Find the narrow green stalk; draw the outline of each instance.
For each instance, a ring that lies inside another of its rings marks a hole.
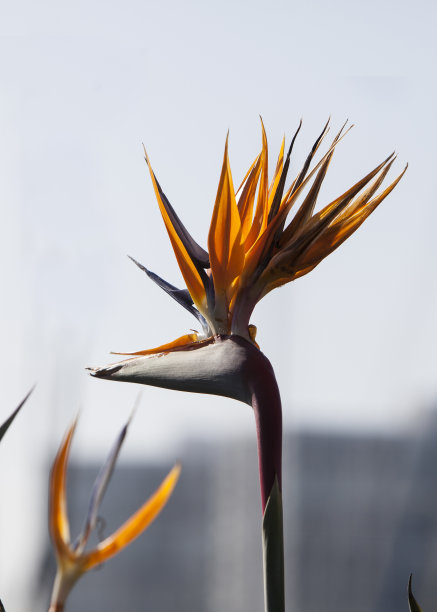
[[[284,583],[284,560],[283,527],[282,498],[277,479],[276,479],[265,509],[262,526],[263,544],[264,589],[265,612],[285,612]]]

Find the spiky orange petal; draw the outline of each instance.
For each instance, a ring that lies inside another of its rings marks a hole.
[[[284,157],[285,141],[285,137],[283,137],[275,171],[271,184],[268,191],[268,212],[269,212],[280,180],[283,167]]]
[[[382,171],[380,174],[375,177],[367,188],[362,190],[352,202],[347,207],[341,214],[336,217],[334,223],[337,223],[347,218],[350,218],[355,212],[359,211],[362,207],[367,205],[370,199],[376,192],[383,182],[391,167],[395,160],[395,158],[393,158]]]
[[[320,226],[321,222],[325,224],[328,218],[332,220],[341,213],[352,200],[383,168],[389,164],[393,156],[393,153],[388,157],[364,177],[356,183],[344,193],[322,209],[311,218],[308,224],[308,229],[314,230],[313,229]]]
[[[298,263],[299,268],[313,267],[337,248],[349,237],[350,237],[395,187],[401,179],[406,170],[406,167],[401,174],[379,195],[369,202],[363,205],[351,215],[333,223],[303,254]]]
[[[113,534],[100,543],[98,547],[85,556],[85,570],[88,570],[95,566],[104,562],[116,554],[124,548],[136,538],[149,526],[166,504],[173,491],[179,477],[180,471],[180,466],[176,465],[169,473],[158,489],[155,492],[143,505],[139,510],[135,513]]]
[[[291,281],[295,274],[301,266],[296,267],[298,259],[314,240],[321,236],[335,219],[339,215],[343,212],[352,200],[365,186],[368,183],[388,164],[392,156],[390,156],[369,173],[362,179],[356,183],[342,195],[326,206],[312,217],[298,234],[292,237],[272,259],[268,266],[270,275],[283,276],[285,272],[288,268]]]
[[[73,436],[77,423],[76,419],[69,429],[59,449],[53,464],[50,479],[49,502],[49,527],[56,551],[57,556],[61,564],[66,560],[75,558],[69,547],[70,539],[69,525],[66,502],[66,476],[68,459]]]
[[[227,317],[223,310],[227,311],[228,305],[231,298],[233,283],[240,274],[244,264],[244,249],[241,238],[242,229],[240,217],[235,197],[228,155],[228,139],[227,137],[225,148],[222,170],[208,237],[208,247],[216,299],[216,313],[219,319]]]
[[[261,168],[261,156],[259,156],[251,169],[238,203],[238,209],[239,209],[242,226],[242,242],[246,252],[249,248],[249,242],[247,238],[252,226],[253,208],[258,181]]]
[[[162,200],[150,162],[146,152],[145,153],[146,159],[148,166],[157,201],[179,266],[187,287],[194,302],[200,312],[205,312],[206,302],[206,295],[204,286],[200,275],[172,224]]]
[[[300,183],[296,188],[287,192],[283,199],[278,212],[268,225],[265,231],[261,232],[258,238],[246,255],[245,267],[242,276],[243,281],[240,285],[243,290],[253,275],[258,265],[262,261],[269,249],[278,231],[283,225],[288,214],[293,205],[304,189],[317,171],[327,160],[332,154],[335,148],[346,134],[340,137],[337,135],[329,149],[325,154],[305,178]]]
[[[245,175],[240,185],[236,191],[235,192],[236,197],[245,184],[248,178],[255,166],[259,163],[260,155],[258,155],[252,163]],[[239,205],[239,210],[240,208],[240,203]]]
[[[261,173],[258,194],[257,203],[252,223],[251,229],[247,237],[247,242],[246,251],[253,245],[267,224],[268,212],[268,147],[266,134],[262,119],[261,118],[262,138],[261,169]]]
[[[299,209],[294,216],[292,220],[282,233],[280,240],[280,244],[286,244],[305,224],[311,216],[314,210],[319,192],[329,166],[333,153],[330,154],[320,168],[314,181],[308,193]]]
[[[134,352],[113,352],[110,354],[123,355],[130,355],[135,356],[144,355],[150,355],[160,353],[168,352],[177,348],[191,344],[197,342],[197,333],[193,333],[191,334],[187,334],[180,337],[173,341],[157,347],[150,349]]]

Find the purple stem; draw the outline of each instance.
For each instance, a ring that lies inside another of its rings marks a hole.
[[[254,411],[257,433],[260,481],[262,508],[264,512],[275,478],[277,478],[280,490],[282,486],[281,480],[282,466],[282,411],[280,395],[274,372],[270,362],[261,352],[251,344],[250,356],[245,365],[245,374],[251,397],[251,404]]]
[[[265,612],[285,612],[284,573],[284,556],[281,489],[282,443],[282,411],[279,391],[273,369],[268,359],[252,345],[243,369],[249,391],[250,400],[254,411],[257,431],[260,483],[263,517],[263,553]]]

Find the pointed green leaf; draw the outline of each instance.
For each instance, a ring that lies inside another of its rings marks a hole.
[[[415,599],[412,592],[412,574],[410,574],[408,585],[408,596],[409,608],[410,612],[422,612],[422,611],[419,605]]]
[[[284,587],[284,555],[283,532],[282,497],[280,491],[277,476],[275,480],[265,508],[262,527],[263,533],[264,588],[265,600],[265,612],[284,612],[285,608]]]
[[[32,392],[34,388],[33,386],[31,389],[19,405],[0,427],[0,442],[3,437],[15,418],[22,407]],[[0,612],[2,612],[2,608],[0,606]]]

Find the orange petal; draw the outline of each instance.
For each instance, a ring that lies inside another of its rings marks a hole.
[[[256,165],[259,163],[260,155],[258,155],[246,173],[240,185],[236,191],[235,194],[236,195],[240,192],[247,179]],[[240,210],[240,206],[239,204],[239,208]]]
[[[242,230],[240,216],[236,202],[228,156],[228,139],[227,137],[221,175],[210,227],[208,239],[208,247],[215,292],[217,299],[226,294],[229,301],[233,281],[240,275],[244,262],[244,248],[241,242],[241,234]]]
[[[93,567],[104,562],[119,552],[142,533],[152,522],[163,508],[167,502],[177,482],[180,472],[180,466],[176,465],[170,472],[159,488],[145,503],[139,510],[135,513],[113,534],[100,543],[98,547],[85,556],[85,569],[88,570]]]
[[[354,214],[366,206],[370,199],[382,184],[392,165],[396,158],[393,158],[378,176],[373,180],[369,186],[360,193],[357,196],[354,200],[339,216],[335,218],[334,223],[335,224],[349,218]]]
[[[385,176],[387,167],[391,164],[392,155],[344,194],[311,218],[302,232],[273,257],[258,281],[262,289],[260,299],[274,288],[303,276],[309,272],[353,233],[398,183],[405,171],[375,199],[368,203],[363,202],[362,195],[368,198],[374,193],[373,187],[380,184],[381,175]],[[359,193],[374,176],[380,174],[362,194]],[[357,196],[355,202],[350,203],[353,196]],[[348,214],[348,204],[350,208]]]
[[[341,213],[345,210],[352,200],[365,186],[368,183],[390,162],[391,155],[363,178],[355,184],[343,194],[313,216],[305,225],[302,230],[295,235],[285,244],[277,255],[272,259],[270,268],[277,266],[281,275],[287,267],[291,272],[292,276],[296,270],[296,261],[312,242],[322,235]]]
[[[320,160],[310,172],[300,183],[295,189],[289,189],[286,195],[283,199],[278,212],[268,225],[265,231],[261,232],[256,241],[246,255],[245,268],[243,272],[241,286],[244,287],[249,283],[251,278],[261,261],[265,259],[278,232],[283,225],[288,214],[291,208],[306,186],[320,167],[325,164],[327,159],[331,156],[335,148],[347,133],[347,132],[340,137],[341,133],[337,135],[326,154]]]
[[[53,464],[50,479],[49,504],[49,527],[51,535],[56,551],[57,557],[61,561],[66,558],[73,559],[74,555],[69,547],[70,540],[69,525],[66,503],[66,476],[68,459],[73,436],[77,423],[76,419],[69,429],[59,449]]]
[[[251,229],[247,237],[247,242],[246,251],[251,247],[267,224],[268,212],[268,148],[267,139],[263,123],[261,118],[262,138],[261,169],[261,175],[258,193],[257,203]]]
[[[328,124],[326,124],[324,129],[312,149],[301,172],[295,180],[287,193],[287,196],[283,198],[280,209],[280,213],[284,220],[288,214],[296,199],[300,194],[316,172],[326,161],[329,156],[331,156],[337,145],[342,141],[352,128],[354,125],[350,126],[346,132],[342,133],[345,126],[342,127],[340,131],[333,140],[328,150],[310,172],[307,177],[306,174],[308,170],[307,166],[308,162],[311,162],[313,156],[327,132],[327,128]]]
[[[319,226],[321,221],[325,223],[328,218],[333,219],[342,212],[352,199],[385,167],[390,163],[393,156],[393,153],[388,157],[369,173],[350,188],[344,193],[313,216],[308,224],[308,230]]]
[[[321,167],[308,193],[299,209],[283,232],[280,238],[280,245],[286,244],[306,223],[313,213],[319,192],[332,158],[332,152],[331,155],[327,157],[324,163]]]
[[[362,190],[367,183],[389,163],[390,156],[369,174],[359,181],[345,193],[312,217],[300,234],[290,241],[283,251],[284,257],[292,256],[295,262],[297,258],[302,254],[313,241],[323,241],[323,236],[335,222],[342,212],[346,210],[355,196]]]
[[[255,164],[250,171],[250,174],[246,182],[242,193],[239,199],[238,205],[242,226],[242,242],[246,252],[249,247],[247,240],[252,224],[254,200],[261,168],[261,154],[257,159]]]
[[[269,212],[280,180],[283,167],[285,142],[285,137],[283,137],[275,171],[268,193],[268,210]]]
[[[180,347],[197,342],[198,337],[196,333],[184,335],[169,343],[160,346],[155,348],[134,352],[111,352],[111,354],[122,355],[130,355],[134,356],[143,355],[150,355],[160,353],[168,352],[176,348]]]
[[[330,118],[329,117],[321,133],[315,142],[306,160],[302,169],[296,178],[294,189],[297,189],[305,178],[307,172],[311,164],[313,158],[318,149],[323,141],[329,130],[329,126]],[[334,139],[333,144],[337,143],[347,122],[342,126],[340,131]]]
[[[166,228],[180,269],[185,281],[186,285],[195,304],[200,312],[205,312],[206,302],[206,295],[204,286],[200,275],[172,224],[162,200],[150,162],[146,152],[145,153],[146,159],[155,193]]]
[[[358,228],[396,186],[404,174],[407,168],[405,168],[401,174],[378,196],[366,204],[349,217],[334,223],[319,237],[315,240],[297,261],[299,268],[305,268],[309,266],[315,266],[323,259],[337,248],[349,237],[355,232]]]

